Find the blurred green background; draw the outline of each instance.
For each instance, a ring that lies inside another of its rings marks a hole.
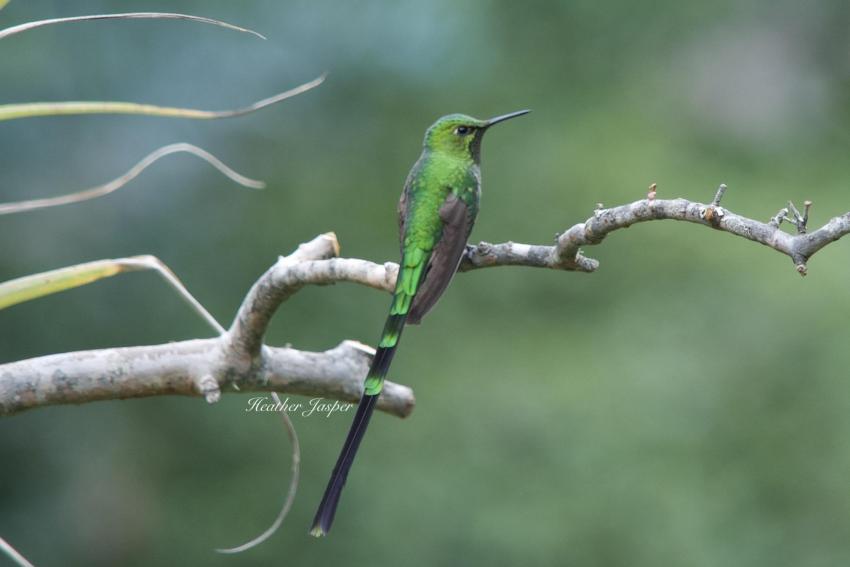
[[[292,515],[271,542],[240,556],[219,556],[211,548],[242,543],[272,521],[289,480],[289,445],[276,416],[245,412],[248,395],[230,395],[213,407],[197,399],[167,398],[42,409],[1,420],[0,431],[0,533],[38,565],[329,565],[833,566],[850,564],[850,395],[848,333],[849,244],[842,241],[816,255],[804,280],[786,257],[758,245],[692,225],[667,222],[638,225],[585,252],[603,262],[595,275],[507,268],[460,275],[426,324],[408,331],[390,377],[415,387],[418,407],[409,420],[377,415],[348,486],[332,536],[316,542],[306,532],[351,416],[295,418],[303,447],[303,481]],[[458,111],[484,117],[528,107],[534,113],[490,132],[483,149],[484,198],[473,240],[549,243],[554,233],[588,217],[598,201],[611,206],[640,199],[654,181],[661,197],[709,201],[721,181],[730,185],[723,204],[740,214],[767,221],[786,201],[812,199],[812,226],[850,209],[850,5],[845,1],[589,2],[133,1],[15,2],[0,14],[2,26],[34,19],[113,11],[162,10],[217,17],[264,32],[270,41],[187,22],[120,22],[70,25],[36,31],[0,42],[0,101],[107,99],[218,109],[244,105],[329,71],[321,88],[258,114],[228,121],[202,122],[132,117],[72,117],[0,123],[0,202],[54,195],[110,180],[158,145],[181,141],[199,144],[243,173],[267,180],[265,192],[243,191],[191,157],[170,157],[110,198],[0,220],[0,279],[95,259],[149,253],[162,258],[217,317],[228,322],[251,282],[277,258],[320,232],[336,231],[345,255],[381,261],[397,259],[395,204],[426,127],[440,115]],[[206,328],[154,274],[133,274],[0,312],[0,362],[70,350],[166,342],[210,335]],[[284,306],[274,321],[269,343],[324,350],[347,338],[375,343],[389,298],[364,287],[307,288]]]

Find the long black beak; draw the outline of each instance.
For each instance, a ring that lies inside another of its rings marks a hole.
[[[488,128],[493,125],[506,120],[527,114],[532,110],[526,109],[498,116],[487,120],[486,127]]]

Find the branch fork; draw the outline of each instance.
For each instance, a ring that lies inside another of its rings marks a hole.
[[[328,232],[300,245],[292,254],[282,257],[252,285],[229,328],[218,337],[157,345],[95,350],[51,355],[0,365],[0,416],[48,405],[173,394],[203,397],[212,404],[225,392],[236,390],[243,392],[273,391],[354,402],[360,397],[363,381],[375,351],[371,347],[349,339],[322,353],[264,345],[267,327],[280,305],[304,286],[351,282],[390,293],[394,287],[399,265],[389,262],[380,264],[361,259],[341,258],[337,235]],[[806,200],[802,214],[791,202],[767,223],[749,219],[719,205],[728,188],[721,184],[709,204],[679,199],[657,199],[657,185],[653,184],[647,198],[609,209],[598,205],[590,218],[557,235],[553,245],[483,242],[468,247],[459,267],[460,272],[499,266],[519,266],[594,273],[600,264],[582,253],[582,247],[598,245],[611,233],[645,221],[674,220],[703,225],[759,243],[790,257],[798,273],[806,275],[808,260],[820,249],[850,232],[850,212],[834,217],[818,230],[807,231],[811,202]],[[411,388],[387,381],[377,408],[403,418],[412,412],[415,402]],[[782,221],[795,225],[796,235],[781,231]]]

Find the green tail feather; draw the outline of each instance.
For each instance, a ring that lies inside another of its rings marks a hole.
[[[344,485],[358,449],[366,430],[400,339],[411,303],[421,280],[428,255],[414,248],[417,253],[405,255],[388,317],[364,384],[364,392],[346,439],[336,463],[319,507],[315,515],[310,533],[318,537],[327,534],[330,530]],[[415,265],[409,265],[408,256],[412,256],[411,260],[416,260]]]

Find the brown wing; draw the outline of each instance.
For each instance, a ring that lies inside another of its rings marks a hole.
[[[424,280],[420,285],[407,318],[407,324],[418,324],[436,303],[446,289],[454,275],[462,258],[472,226],[473,220],[464,201],[450,193],[439,212],[443,225],[442,236],[435,246],[425,272]]]

